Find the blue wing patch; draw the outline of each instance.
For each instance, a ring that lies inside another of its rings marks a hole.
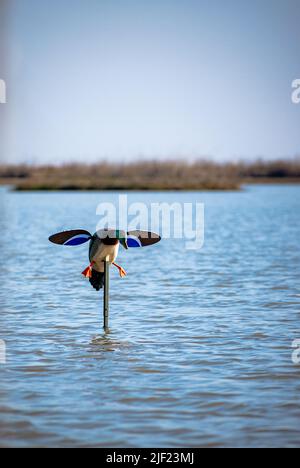
[[[130,235],[132,236],[128,236],[126,240],[128,248],[137,248],[142,247],[141,241],[140,241],[138,237],[134,236]]]
[[[63,245],[68,246],[78,246],[83,244],[89,241],[91,237],[87,235],[81,234],[73,237],[64,243]]]

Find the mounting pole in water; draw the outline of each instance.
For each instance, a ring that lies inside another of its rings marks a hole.
[[[104,262],[104,294],[103,311],[103,315],[104,323],[103,327],[105,331],[108,331],[109,311],[109,272],[110,266],[109,261],[109,257],[106,257],[105,261]]]

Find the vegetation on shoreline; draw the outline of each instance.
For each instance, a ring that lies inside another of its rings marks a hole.
[[[300,158],[292,160],[260,161],[249,163],[217,163],[203,160],[192,163],[181,161],[153,161],[125,163],[127,164],[101,162],[97,164],[67,164],[59,166],[4,165],[0,166],[0,185],[13,185],[18,191],[34,190],[137,190],[238,190],[243,183],[275,182],[279,183],[294,182],[300,183]]]

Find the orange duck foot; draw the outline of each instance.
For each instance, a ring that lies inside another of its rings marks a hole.
[[[127,274],[126,272],[122,267],[115,263],[113,263],[114,266],[118,268],[121,279],[122,278],[128,275]]]
[[[82,273],[82,275],[86,278],[92,278],[92,268],[95,263],[96,262],[92,262]]]

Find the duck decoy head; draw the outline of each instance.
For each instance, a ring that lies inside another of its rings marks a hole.
[[[124,230],[108,229],[104,229],[96,232],[93,237],[95,239],[100,239],[104,244],[109,245],[114,245],[118,243],[119,242],[126,250],[128,249],[127,242],[127,234]]]

